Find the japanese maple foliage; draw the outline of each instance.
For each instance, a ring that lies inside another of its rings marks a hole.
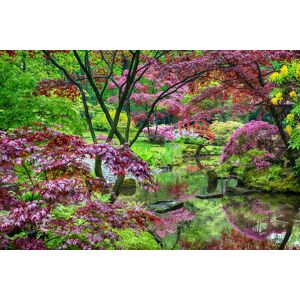
[[[183,76],[192,71],[206,71],[205,76],[202,76],[197,82],[197,88],[194,92],[194,96],[192,100],[181,115],[184,118],[203,119],[211,119],[216,114],[222,114],[228,111],[235,115],[242,115],[254,110],[258,105],[267,108],[270,106],[270,93],[274,87],[274,84],[268,80],[269,75],[275,70],[273,63],[275,61],[283,63],[299,56],[298,51],[275,51],[223,50],[215,51],[202,51],[199,55],[192,54],[190,61],[183,57],[178,57],[169,61],[169,68],[175,68]],[[209,99],[220,102],[221,106],[199,110],[204,99]],[[230,101],[233,105],[225,106]]]
[[[148,112],[151,107],[165,90],[175,85],[180,80],[176,73],[171,71],[165,72],[164,70],[166,65],[156,59],[151,59],[145,56],[142,58],[145,62],[140,64],[137,70],[137,76],[139,79],[133,87],[130,96],[131,105],[136,105],[137,109],[132,115],[132,120],[137,124],[148,119]],[[149,118],[149,123],[154,123],[159,119],[167,117],[171,115],[178,116],[181,111],[183,110],[184,106],[181,102],[184,96],[189,90],[186,85],[181,85],[175,92],[171,93],[157,102],[156,108],[153,114]],[[121,93],[125,88],[125,84],[128,79],[128,71],[127,69],[123,71],[122,75],[115,75],[108,85],[108,88],[112,90],[121,90]],[[118,103],[119,97],[117,93],[108,99],[109,102]]]
[[[132,174],[140,183],[148,187],[152,185],[152,178],[148,165],[134,154],[126,144],[117,148],[108,143],[88,145],[83,139],[77,136],[68,135],[46,127],[40,124],[34,126],[20,128],[7,132],[1,132],[0,149],[0,165],[1,185],[8,184],[17,186],[13,194],[3,188],[0,189],[0,209],[7,211],[0,216],[0,249],[25,249],[29,250],[44,249],[94,249],[119,248],[117,243],[119,236],[116,230],[120,229],[129,228],[138,232],[149,230],[153,222],[157,222],[156,217],[151,213],[139,207],[127,206],[118,202],[112,204],[94,200],[96,196],[95,192],[107,192],[109,187],[102,179],[93,177],[86,159],[99,155],[106,165],[114,174],[123,176],[128,173]],[[68,209],[69,203],[78,206],[69,218],[56,217],[53,212],[58,203],[62,203]]]
[[[130,229],[137,233],[150,230],[154,223],[158,223],[158,219],[154,214],[143,209],[137,206],[130,206],[116,202],[114,204],[101,202],[97,200],[92,201],[88,200],[84,205],[79,205],[69,217],[58,217],[50,210],[50,206],[43,201],[21,202],[19,208],[13,208],[7,216],[0,216],[0,249],[19,249],[32,250],[55,249],[80,249],[84,250],[91,249],[120,249],[118,242],[120,238],[117,230]]]
[[[250,150],[255,149],[261,150],[265,152],[262,157],[254,157],[253,162],[256,168],[260,169],[271,165],[271,162],[279,159],[283,158],[284,152],[280,146],[281,146],[280,140],[278,134],[278,129],[275,125],[271,125],[265,122],[261,121],[252,121],[239,128],[233,133],[228,142],[223,149],[221,157],[221,162],[225,162],[228,158],[234,155],[242,155]]]
[[[20,204],[20,202],[13,197],[7,190],[0,186],[0,210],[8,210],[12,208],[13,207],[18,207]]]
[[[37,88],[39,92],[39,94],[49,97],[53,94],[58,97],[63,98],[68,98],[72,100],[75,100],[75,98],[80,96],[80,94],[78,90],[75,85],[69,82],[62,79],[57,79],[59,80],[46,80],[39,82]]]
[[[131,207],[121,203],[116,202],[113,204],[107,203],[103,203],[99,201],[89,201],[83,206],[78,208],[70,218],[67,219],[57,218],[46,221],[41,229],[46,234],[50,234],[52,238],[58,240],[54,243],[47,243],[48,247],[58,249],[106,249],[104,248],[119,249],[118,242],[119,239],[118,230],[129,228],[137,232],[148,230],[152,224],[158,222],[157,218],[154,214],[142,209],[139,207]]]
[[[92,178],[90,167],[86,161],[88,158],[92,158],[98,155],[112,172],[117,175],[124,175],[128,173],[132,174],[139,182],[146,186],[151,186],[152,182],[152,177],[150,173],[150,169],[146,162],[139,159],[129,148],[126,144],[119,148],[113,147],[110,143],[89,145],[80,137],[66,134],[42,126],[38,123],[37,126],[30,128],[26,127],[13,130],[9,132],[1,132],[0,149],[0,172],[2,183],[16,183],[19,187],[19,195],[29,192],[32,193],[32,197],[36,196],[50,203],[60,202],[71,203],[69,202],[77,203],[90,198],[94,191],[106,192],[108,187],[100,178]]]

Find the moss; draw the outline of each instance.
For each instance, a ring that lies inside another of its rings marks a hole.
[[[160,248],[159,244],[158,244],[154,238],[149,232],[143,231],[138,233],[131,229],[120,229],[122,230],[117,230],[116,232],[119,236],[120,240],[116,242],[116,245],[123,249],[128,250],[159,250]]]

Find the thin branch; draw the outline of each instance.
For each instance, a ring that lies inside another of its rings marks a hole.
[[[130,146],[133,145],[142,131],[148,123],[154,111],[155,107],[159,101],[174,93],[180,88],[186,84],[194,81],[206,73],[212,70],[208,69],[197,73],[178,82],[172,85],[160,94],[152,104],[146,118],[143,123],[138,130],[136,134],[130,143]]]

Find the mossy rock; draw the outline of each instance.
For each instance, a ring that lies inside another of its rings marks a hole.
[[[122,229],[116,231],[119,237],[119,241],[115,244],[122,249],[127,250],[157,250],[161,249],[159,245],[153,236],[153,235],[146,231],[136,232],[134,230],[130,229]]]
[[[182,202],[174,201],[161,201],[153,203],[152,203],[148,206],[157,213],[164,213],[178,209],[183,207],[183,203]]]

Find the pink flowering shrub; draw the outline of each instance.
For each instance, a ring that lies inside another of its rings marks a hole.
[[[144,135],[150,140],[148,141],[159,142],[161,143],[167,141],[171,141],[175,139],[174,132],[174,126],[164,125],[158,125],[156,126],[151,127],[147,128],[144,128],[143,131]]]
[[[261,121],[252,121],[239,128],[233,133],[228,142],[225,146],[222,151],[221,160],[222,163],[226,162],[230,157],[237,156],[239,157],[254,150],[258,150],[259,153],[251,156],[252,162],[257,169],[262,169],[266,167],[271,165],[271,163],[283,157],[283,152],[280,146],[280,140],[278,134],[278,129],[275,125],[271,125],[265,122]]]
[[[97,138],[97,140],[107,141],[106,140],[107,138],[108,137],[103,134],[99,133],[96,138]]]

